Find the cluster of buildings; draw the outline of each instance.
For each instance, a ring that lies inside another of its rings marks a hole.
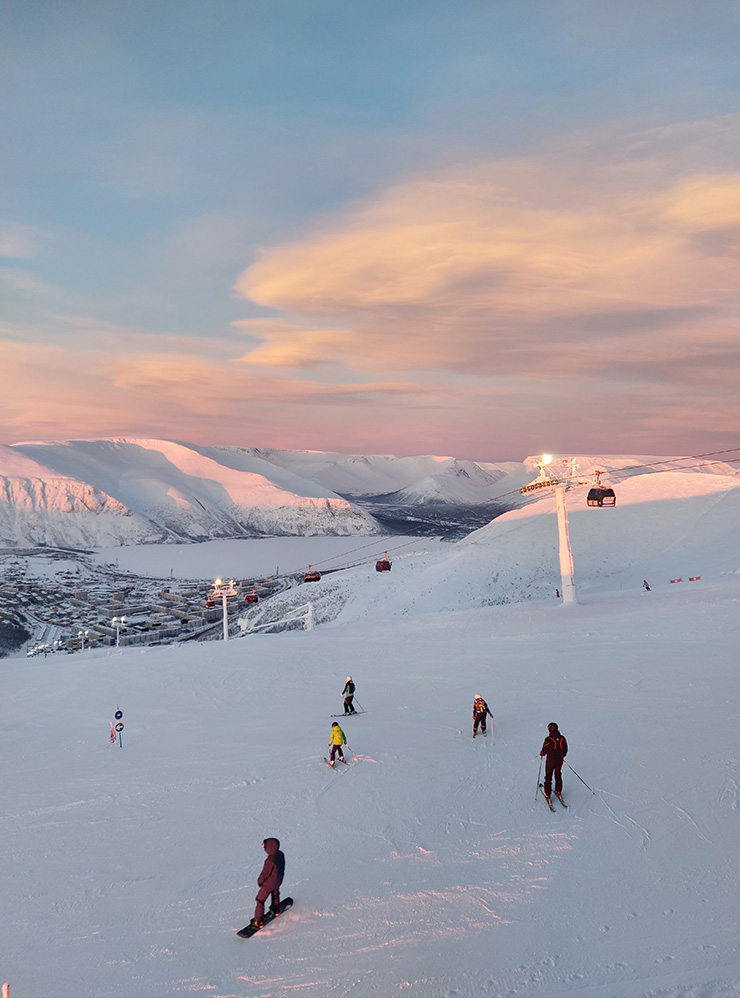
[[[0,552],[0,621],[22,626],[29,635],[28,654],[44,654],[110,645],[156,644],[187,640],[206,640],[222,631],[223,623],[222,602],[207,606],[211,585],[206,581],[164,580],[133,576],[114,567],[94,564],[81,553],[46,549],[42,552]],[[275,579],[255,580],[234,583],[238,594],[227,601],[228,618],[234,625],[245,604],[245,595],[265,597],[282,586]]]

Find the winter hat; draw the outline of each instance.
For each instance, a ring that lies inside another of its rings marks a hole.
[[[337,721],[336,723],[336,721],[332,723],[332,727],[339,726]]]
[[[548,730],[555,729],[556,731],[559,730],[558,727],[557,723],[551,721],[548,725]]]

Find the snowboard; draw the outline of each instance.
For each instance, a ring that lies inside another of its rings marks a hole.
[[[260,930],[251,923],[246,926],[235,934],[242,938],[249,938]],[[293,905],[293,899],[289,897],[281,901],[278,907],[278,914],[281,914]],[[263,917],[263,928],[276,917],[269,909]]]

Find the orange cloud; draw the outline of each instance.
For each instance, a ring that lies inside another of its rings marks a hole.
[[[265,342],[242,359],[248,363],[301,367],[341,361],[359,370],[443,369],[483,374],[546,374],[553,361],[562,366],[564,354],[582,372],[604,372],[614,358],[637,349],[656,358],[698,328],[705,345],[727,334],[722,311],[737,298],[737,258],[740,241],[740,173],[719,172],[674,176],[667,165],[658,170],[655,159],[601,159],[593,151],[579,159],[563,155],[488,163],[452,174],[401,183],[325,221],[312,237],[268,250],[240,276],[235,289],[253,302],[300,317],[278,331],[252,321],[251,332]],[[316,315],[323,319],[320,331],[303,330]]]
[[[233,326],[243,330],[264,342],[239,359],[241,363],[261,366],[286,367],[305,369],[353,359],[357,352],[358,335],[355,331],[344,329],[320,329],[306,328],[296,323],[281,320],[263,319],[250,319],[234,322]]]

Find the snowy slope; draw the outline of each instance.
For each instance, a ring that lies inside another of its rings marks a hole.
[[[56,475],[75,478],[110,497],[149,525],[150,540],[195,539],[229,536],[374,533],[378,529],[371,517],[353,508],[345,499],[291,476],[291,484],[297,491],[282,487],[257,471],[243,471],[226,466],[185,445],[167,441],[123,439],[16,444],[10,450],[47,466]],[[34,507],[39,519],[62,512],[51,498],[45,508],[41,502]],[[115,542],[102,534],[96,542],[100,547]],[[96,523],[90,516],[88,530],[94,536]],[[130,544],[145,539],[132,533]]]
[[[88,652],[62,659],[2,660],[0,718],[6,767],[0,813],[3,828],[0,965],[15,998],[170,998],[199,992],[219,998],[381,998],[398,994],[432,998],[723,998],[739,994],[740,956],[737,928],[740,751],[736,735],[740,684],[737,650],[740,591],[736,487],[677,498],[621,498],[617,508],[572,515],[581,573],[603,589],[607,570],[614,573],[611,589],[596,594],[584,583],[577,607],[540,602],[451,610],[421,605],[413,613],[398,592],[395,613],[306,632],[169,648]],[[264,836],[278,835],[288,858],[284,893],[296,898],[291,912],[248,942],[233,935],[251,916]],[[702,568],[702,583],[620,591],[618,581],[643,578],[638,539],[627,541],[615,513],[628,528],[642,515],[674,535],[671,549],[658,538],[644,558],[657,571],[688,557]],[[568,760],[594,793],[565,768],[566,809],[551,813],[535,796],[539,749],[550,720],[558,721],[571,746]],[[321,761],[347,672],[367,713],[344,723],[356,759],[349,769],[333,772]],[[497,551],[494,526],[438,555],[451,594],[475,587],[477,556]],[[488,568],[532,578],[542,549],[532,541],[541,526],[552,537],[552,513],[528,510],[502,526],[519,532],[518,554]],[[470,702],[479,691],[495,713],[493,737],[470,739]],[[435,591],[434,563],[397,559],[391,574],[373,578],[385,590],[413,563]],[[108,729],[117,704],[124,710],[123,748],[109,745]],[[365,583],[355,569],[358,596]]]
[[[400,537],[384,540],[393,561],[392,572],[380,578],[374,569],[375,549],[357,553],[355,560],[365,559],[366,565],[327,577],[311,587],[318,617],[325,622],[372,619],[379,623],[407,614],[440,612],[526,601],[554,601],[561,585],[558,556],[558,537],[554,497],[541,497],[520,510],[510,511],[455,544],[442,544],[436,552],[425,555],[423,542]],[[663,472],[630,477],[619,484],[617,505],[611,509],[586,506],[587,487],[569,490],[566,501],[577,585],[587,593],[616,589],[639,592],[646,577],[652,587],[670,586],[671,578],[701,576],[703,581],[719,581],[738,567],[737,525],[740,521],[740,476]],[[269,610],[278,618],[306,597],[294,589],[273,598]]]

